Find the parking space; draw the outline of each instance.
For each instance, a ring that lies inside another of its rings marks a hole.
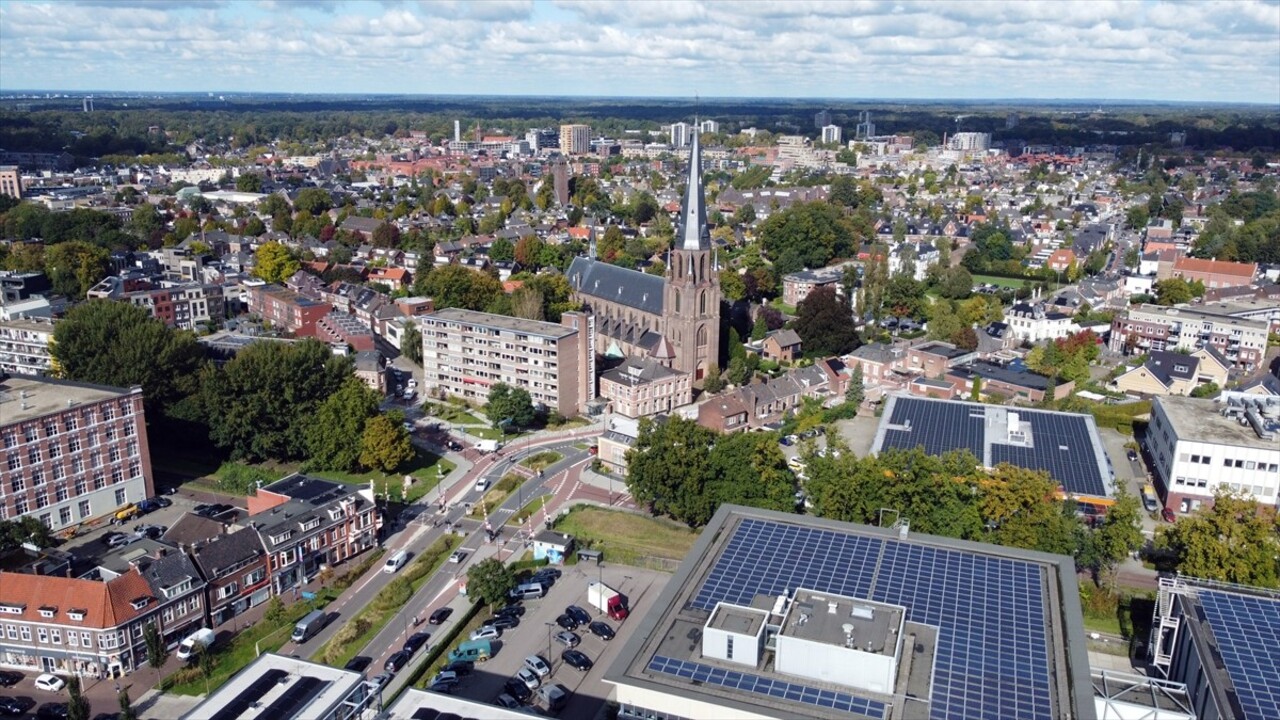
[[[526,657],[537,654],[548,662],[552,672],[541,684],[561,684],[570,692],[569,701],[556,716],[570,720],[587,720],[594,718],[608,695],[611,687],[602,682],[606,670],[638,624],[637,620],[665,586],[670,576],[664,573],[626,566],[582,565],[562,568],[563,574],[544,599],[524,601],[526,611],[518,627],[504,631],[494,657],[476,667],[475,673],[463,679],[455,694],[492,704],[503,691],[503,685],[524,667]],[[581,639],[576,648],[592,660],[593,667],[586,673],[568,665],[561,657],[566,647],[555,640],[555,634],[565,631],[555,621],[569,605],[576,605],[590,613],[592,621],[603,620],[614,629],[616,636],[609,642],[595,636],[584,626],[574,631]],[[593,580],[599,580],[626,596],[634,614],[622,622],[610,619],[588,602],[587,583]]]
[[[155,539],[174,524],[183,514],[194,510],[201,503],[199,499],[182,493],[172,495],[163,496],[163,500],[172,504],[131,518],[121,524],[104,522],[91,530],[81,533],[62,544],[59,549],[71,553],[75,559],[74,563],[77,568],[92,567],[100,559],[121,545],[121,541],[115,541],[115,547],[107,543],[111,535],[123,535],[130,539],[136,536],[135,529],[143,530],[142,535]]]

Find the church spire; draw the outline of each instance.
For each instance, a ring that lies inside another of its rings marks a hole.
[[[705,206],[705,195],[702,180],[699,128],[695,126],[692,131],[693,136],[689,164],[689,171],[684,198],[682,203],[679,229],[677,233],[679,248],[686,251],[698,251],[709,250],[711,246]]]

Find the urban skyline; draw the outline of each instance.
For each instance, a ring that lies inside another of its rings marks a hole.
[[[842,3],[732,4],[712,2],[577,3],[542,0],[473,2],[197,2],[84,0],[76,3],[0,2],[0,91],[257,92],[713,97],[1033,99],[1272,103],[1280,96],[1280,66],[1256,59],[1280,56],[1280,4],[1264,2],[1211,3]]]

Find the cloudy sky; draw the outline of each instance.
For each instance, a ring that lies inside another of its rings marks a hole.
[[[356,3],[327,0],[0,0],[0,92],[27,89],[68,90],[684,96],[876,98],[1077,98],[1280,103],[1280,0],[1225,0],[1214,2],[1118,0],[949,0],[938,2],[759,0],[716,2],[653,0],[364,0]]]

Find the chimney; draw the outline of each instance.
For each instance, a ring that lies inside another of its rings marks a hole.
[[[152,557],[157,560],[158,560],[166,556],[167,548],[162,546],[156,548],[153,552]]]

